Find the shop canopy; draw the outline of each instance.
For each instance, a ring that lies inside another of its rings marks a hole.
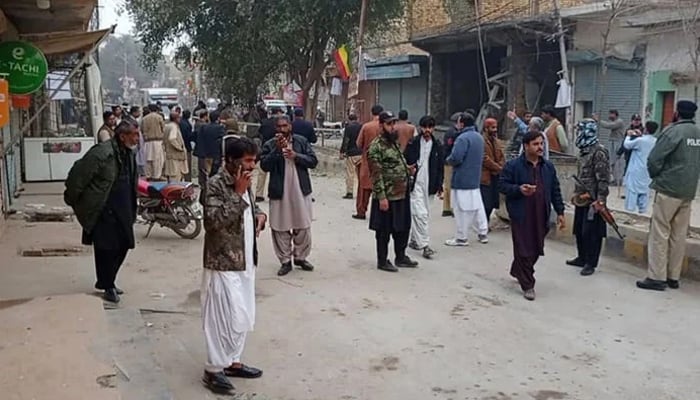
[[[63,55],[67,54],[91,52],[102,40],[112,32],[112,28],[88,32],[65,33],[34,35],[21,35],[22,39],[32,43],[40,49],[46,56]]]
[[[49,9],[38,9],[37,0],[0,0],[0,35],[7,27],[4,20],[9,20],[21,35],[35,34],[75,32],[86,32],[98,0],[49,0]]]

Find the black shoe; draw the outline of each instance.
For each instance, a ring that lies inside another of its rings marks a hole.
[[[403,268],[416,268],[419,264],[419,263],[413,260],[411,260],[408,256],[404,256],[404,257],[400,259],[396,259],[395,262],[396,267]]]
[[[576,257],[576,258],[569,260],[566,261],[566,265],[578,267],[582,267],[581,268],[585,266],[585,262],[579,257]]]
[[[664,291],[667,287],[667,283],[663,281],[651,279],[646,277],[643,281],[637,281],[636,286],[641,289],[660,291]]]
[[[580,274],[583,276],[589,276],[594,274],[595,272],[595,268],[589,265],[585,265],[581,271]]]
[[[353,219],[361,220],[365,220],[366,218],[366,216],[364,215],[355,214],[353,215],[352,216]]]
[[[114,288],[117,294],[119,295],[123,295],[124,293],[125,292],[121,289],[115,286]],[[99,286],[96,284],[94,285],[95,289],[100,290],[105,290],[104,288]]]
[[[679,289],[679,282],[678,280],[668,279],[666,282],[669,288],[674,289]]]
[[[202,380],[203,384],[211,391],[216,394],[228,394],[235,389],[223,372],[212,373],[205,370]]]
[[[259,369],[241,364],[241,367],[236,368],[232,367],[233,366],[224,369],[224,374],[229,377],[232,377],[248,379],[254,379],[259,378],[263,375],[263,371]]]
[[[256,203],[263,202],[265,201],[265,198],[263,197],[256,197],[255,200]]]
[[[301,267],[302,270],[307,271],[312,271],[314,270],[314,266],[309,262],[306,260],[294,260],[294,265]]]
[[[345,196],[342,197],[342,199],[353,199],[353,194],[351,193],[346,193]]]
[[[386,262],[382,264],[379,264],[377,268],[380,270],[388,272],[398,272],[399,270],[388,260],[386,260]]]
[[[453,211],[447,210],[446,210],[442,212],[442,217],[450,217],[454,216]]]
[[[120,302],[120,298],[116,290],[117,289],[111,288],[113,289],[108,289],[104,291],[103,298],[104,300],[110,302],[115,303],[115,304]]]
[[[291,262],[288,262],[283,264],[282,265],[278,272],[278,276],[284,276],[293,270]]]

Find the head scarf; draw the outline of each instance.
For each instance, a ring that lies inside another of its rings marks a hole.
[[[590,119],[585,119],[580,121],[577,125],[577,130],[576,145],[579,149],[583,149],[599,143],[598,134],[598,128],[597,124],[594,120]]]
[[[535,124],[535,125],[540,133],[544,128],[544,122],[542,118],[538,117],[532,117],[530,121],[530,125]]]

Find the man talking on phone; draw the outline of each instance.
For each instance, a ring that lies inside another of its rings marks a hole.
[[[312,189],[309,171],[317,166],[318,160],[307,139],[299,135],[293,135],[289,118],[285,114],[274,117],[274,125],[277,132],[275,138],[269,140],[264,144],[260,157],[260,166],[262,170],[269,173],[268,195],[270,199],[269,211],[274,249],[281,264],[278,275],[283,277],[293,270],[292,263],[305,271],[313,271],[314,267],[308,260],[311,249]]]
[[[267,216],[256,206],[251,188],[251,180],[259,147],[251,140],[245,137],[229,139],[225,147],[225,163],[218,173],[209,180],[205,200],[204,228],[206,232],[204,242],[204,268],[201,291],[203,326],[208,357],[202,382],[213,392],[219,394],[228,394],[235,389],[227,377],[257,378],[263,375],[261,370],[241,364],[241,358],[247,333],[253,330],[255,319],[255,275],[258,255],[257,250],[257,238],[265,226]]]
[[[558,216],[557,222],[560,229],[565,227],[564,205],[556,170],[553,164],[544,158],[544,138],[541,133],[530,131],[522,139],[524,151],[519,157],[507,162],[500,175],[499,188],[500,192],[506,195],[506,204],[511,221],[511,227],[514,257],[510,273],[520,284],[526,299],[531,301],[535,300],[535,287],[534,267],[539,257],[544,255],[544,241],[549,229],[551,204]]]

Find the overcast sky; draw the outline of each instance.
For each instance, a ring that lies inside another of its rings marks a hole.
[[[131,33],[133,24],[127,13],[118,14],[124,0],[99,0],[100,24],[100,28],[107,28],[114,24],[117,24],[116,31],[117,34],[127,34]]]

